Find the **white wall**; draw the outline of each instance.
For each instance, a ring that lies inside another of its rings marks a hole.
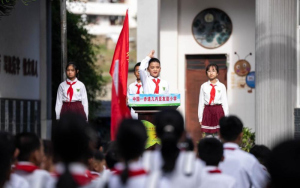
[[[2,17],[0,21],[0,34],[0,50],[1,60],[0,67],[1,65],[0,80],[0,98],[32,99],[40,99],[40,77],[42,76],[40,73],[40,67],[41,63],[45,63],[45,61],[41,61],[40,54],[40,50],[44,48],[43,46],[40,46],[40,36],[41,38],[40,29],[40,1],[33,2],[28,4],[27,6],[22,3],[22,1],[17,1],[15,7],[12,11],[10,16]],[[4,55],[15,56],[20,58],[20,71],[19,75],[14,75],[5,73],[4,68]],[[23,58],[28,58],[36,60],[38,63],[38,77],[34,76],[24,76],[22,66],[23,62]]]
[[[179,92],[182,97],[182,104],[179,110],[185,113],[185,77],[185,55],[190,54],[228,54],[228,60],[229,66],[227,78],[228,98],[230,114],[234,114],[241,118],[245,126],[250,127],[254,131],[255,127],[254,123],[255,117],[254,108],[255,90],[248,94],[247,89],[232,88],[231,79],[234,65],[238,58],[234,53],[236,50],[242,59],[251,52],[253,55],[246,58],[251,65],[251,71],[255,70],[255,21],[255,0],[225,0],[178,0],[178,6],[176,1],[166,0],[161,2],[160,31],[160,57],[162,64],[162,70],[161,74],[163,79],[169,81],[171,92]],[[202,47],[194,40],[191,29],[192,22],[197,14],[207,8],[217,8],[222,10],[229,15],[233,24],[233,32],[229,40],[222,46],[216,49],[206,49]],[[137,28],[140,29],[140,24]],[[238,78],[234,73],[235,78]]]

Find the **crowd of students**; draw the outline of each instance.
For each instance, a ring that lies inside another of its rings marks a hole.
[[[33,133],[24,132],[14,136],[6,132],[0,132],[0,187],[9,188],[68,188],[79,187],[100,188],[104,187],[117,188],[122,187],[169,188],[215,188],[245,188],[252,187],[256,188],[277,187],[297,187],[300,176],[300,140],[292,140],[281,143],[271,150],[263,146],[254,146],[249,154],[238,147],[241,142],[243,125],[239,118],[234,116],[227,116],[220,119],[219,139],[213,138],[202,138],[195,147],[185,131],[183,117],[178,111],[169,109],[158,113],[155,118],[156,132],[161,141],[161,145],[157,145],[154,150],[145,150],[147,135],[145,127],[139,120],[127,119],[121,122],[117,133],[116,140],[106,145],[101,144],[93,129],[83,117],[71,114],[67,114],[58,121],[52,129],[52,141],[42,141]]]

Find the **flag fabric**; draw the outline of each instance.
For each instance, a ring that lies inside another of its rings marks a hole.
[[[111,140],[115,140],[116,132],[117,134],[118,125],[121,120],[125,118],[130,118],[130,111],[126,104],[127,86],[128,71],[129,57],[129,31],[128,14],[128,10],[127,10],[122,30],[119,37],[115,50],[110,70],[110,74],[112,77],[112,88],[111,111]]]

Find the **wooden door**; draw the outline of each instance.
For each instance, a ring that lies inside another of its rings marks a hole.
[[[186,100],[186,126],[187,130],[191,135],[195,144],[201,139],[202,135],[200,125],[199,126],[198,109],[200,87],[203,83],[208,81],[206,74],[206,66],[213,63],[219,65],[219,72],[218,79],[227,87],[227,70],[226,63],[227,59],[225,54],[216,54],[212,55],[186,55],[186,88],[185,92]]]

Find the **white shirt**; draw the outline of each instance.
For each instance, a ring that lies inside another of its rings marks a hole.
[[[220,163],[219,167],[222,171],[223,173],[231,176],[235,178],[237,185],[238,188],[246,187],[250,187],[252,186],[256,188],[265,188],[269,181],[269,179],[266,172],[262,167],[258,161],[253,155],[246,152],[240,149],[238,145],[234,143],[225,143],[224,146],[224,157],[225,157],[224,161]]]
[[[50,174],[50,173],[46,171],[41,169],[37,169],[32,172],[27,172],[22,170],[18,170],[16,169],[14,173],[20,176],[25,179],[28,183],[30,188],[48,188],[49,186],[49,185],[53,184],[54,180]],[[24,161],[21,161],[17,163],[23,165],[34,165],[30,162]]]
[[[169,86],[168,82],[162,79],[159,78],[161,77],[155,78],[148,74],[147,67],[148,69],[149,62],[151,58],[147,56],[145,59],[143,59],[139,68],[139,72],[141,81],[143,86],[144,94],[154,94],[155,88],[156,88],[156,84],[154,83],[153,79],[158,80],[156,79],[160,79],[159,88],[159,94],[169,94]]]
[[[209,80],[201,85],[199,97],[198,114],[199,122],[202,122],[203,114],[203,112],[205,105],[208,105],[210,100],[210,93],[212,88],[211,83]],[[214,101],[211,102],[211,105],[221,104],[224,112],[225,117],[226,116],[229,114],[227,98],[226,89],[225,85],[218,81],[214,84],[215,86],[215,91],[216,89]]]
[[[234,178],[221,172],[222,173],[210,173],[210,171],[218,170],[218,168],[214,166],[205,166],[203,172],[201,176],[200,186],[198,188],[237,188],[235,185],[236,182]]]
[[[138,83],[136,80],[135,82],[130,84],[127,90],[127,97],[129,97],[129,94],[137,94],[138,88],[136,85],[140,85],[141,86],[140,89],[140,94],[143,94],[143,90],[142,83]],[[134,119],[138,119],[138,113],[135,112],[133,108],[131,108],[131,117]]]
[[[4,188],[28,188],[30,187],[28,182],[23,178],[20,176],[16,174],[12,173],[10,176],[10,179],[4,184]]]
[[[85,85],[76,78],[74,79],[76,80],[72,81],[68,79],[66,80],[71,83],[76,82],[73,86],[72,84],[73,91],[72,102],[81,101],[86,115],[88,119],[88,103],[87,94],[86,90]],[[63,102],[68,102],[70,101],[70,97],[71,96],[67,95],[68,88],[69,90],[70,85],[68,85],[66,81],[65,81],[60,84],[57,92],[57,96],[55,109],[56,113],[56,119],[60,119],[60,113],[62,108]]]
[[[108,187],[111,188],[141,188],[146,187],[147,174],[142,174],[130,177],[129,176],[125,185],[122,184],[121,179],[120,180],[121,175],[113,174],[111,174],[109,181]],[[129,170],[132,171],[144,170],[141,161],[136,161],[134,162],[130,162],[128,165]],[[118,163],[115,165],[115,169],[120,170],[122,171],[124,168],[124,164],[122,163]]]
[[[200,181],[200,177],[202,170],[205,165],[201,160],[197,159],[195,153],[192,151],[182,151],[180,152],[176,161],[174,170],[170,173],[164,175],[161,168],[164,162],[161,154],[160,150],[156,150],[151,152],[151,156],[143,156],[146,160],[150,158],[150,161],[143,161],[144,165],[149,172],[150,176],[149,180],[150,179],[158,174],[159,178],[158,179],[157,186],[154,185],[150,187],[168,188],[166,187],[175,188],[179,188],[198,187]],[[185,173],[188,169],[191,173],[187,174]],[[190,158],[190,153],[193,153],[192,158]],[[146,154],[149,155],[149,153]]]

